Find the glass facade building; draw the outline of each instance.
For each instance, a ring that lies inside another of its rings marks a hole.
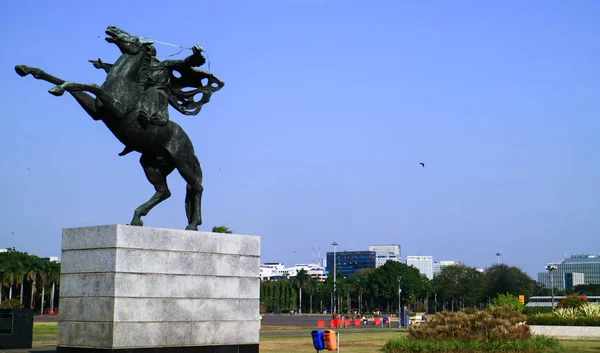
[[[336,269],[346,277],[351,275],[361,269],[366,268],[376,268],[376,253],[373,251],[344,251],[340,252],[336,252]],[[333,252],[327,252],[327,271],[329,272],[329,276],[333,276],[333,269],[334,259]]]
[[[552,271],[551,273],[547,271],[538,273],[538,283],[547,288],[551,288],[553,282],[554,288],[561,290],[570,289],[579,284],[600,284],[600,258],[590,254],[584,255],[573,255],[570,257],[552,265],[556,265],[556,270]],[[552,280],[550,277],[552,274]]]

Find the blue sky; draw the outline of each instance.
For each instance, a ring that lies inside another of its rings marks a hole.
[[[0,28],[3,49],[0,58],[0,110],[4,131],[0,146],[4,152],[0,161],[0,245],[44,256],[60,256],[62,228],[130,222],[134,209],[155,192],[145,178],[136,152],[118,158],[122,146],[101,122],[93,122],[70,96],[54,97],[47,92],[53,85],[14,73],[14,65],[25,63],[67,80],[101,84],[106,75],[86,61],[99,58],[112,63],[119,55],[116,47],[103,41],[106,25],[115,25],[135,34],[189,47],[198,43],[206,49],[213,73],[227,84],[197,116],[184,116],[171,109],[170,115],[189,133],[204,171],[203,231],[223,223],[238,233],[262,236],[262,262],[282,261],[288,265],[311,261],[312,247],[319,247],[323,257],[337,240],[339,250],[366,250],[369,244],[401,244],[403,255],[433,255],[435,260],[457,260],[482,269],[496,262],[496,252],[502,253],[501,262],[520,267],[534,277],[548,263],[571,253],[600,253],[599,140],[600,114],[600,1],[340,1],[318,0],[238,1],[181,1],[170,7],[159,1],[59,1],[45,2],[24,0],[0,3]],[[176,171],[168,179],[173,196],[155,208],[144,220],[146,226],[183,229],[187,223],[184,210],[185,184]],[[159,57],[176,53],[178,49],[157,44]]]

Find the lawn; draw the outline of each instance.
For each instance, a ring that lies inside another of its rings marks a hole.
[[[308,328],[293,327],[287,328],[283,327],[269,328],[261,331],[260,348],[261,353],[315,353],[310,334],[312,329]],[[388,339],[400,336],[406,336],[406,332],[398,332],[397,330],[371,329],[351,330],[344,333],[344,329],[339,329],[340,337],[340,352],[349,353],[381,353],[379,350]],[[33,348],[37,348],[56,345],[58,333],[57,323],[34,323],[33,342]],[[600,353],[600,341],[572,341],[562,340],[561,344],[565,353]],[[292,336],[275,337],[277,334],[288,335]],[[303,332],[307,334],[303,337],[299,337]]]

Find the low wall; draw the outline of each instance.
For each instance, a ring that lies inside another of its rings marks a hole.
[[[533,334],[538,335],[542,335],[552,337],[559,339],[574,340],[600,340],[600,327],[588,326],[554,326],[530,325]]]

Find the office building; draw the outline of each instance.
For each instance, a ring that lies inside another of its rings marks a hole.
[[[393,245],[373,245],[369,246],[369,251],[372,251],[376,253],[376,268],[380,267],[388,261],[394,261],[401,262],[401,249],[400,245],[391,244]]]
[[[288,278],[295,277],[300,270],[303,269],[307,272],[309,276],[318,280],[323,281],[327,279],[327,275],[325,271],[324,267],[320,266],[317,264],[297,264],[291,268],[285,268],[283,271]]]
[[[458,265],[459,263],[455,261],[440,261],[438,262],[434,262],[434,266],[433,275],[434,277],[438,274],[445,268],[452,265]]]
[[[412,266],[416,268],[429,279],[433,279],[433,260],[432,256],[406,256],[406,263],[408,266]]]
[[[570,289],[580,284],[600,284],[600,259],[594,255],[590,254],[576,254],[569,257],[548,265],[554,265],[556,269],[552,271],[546,271],[538,273],[538,283],[547,288],[553,287],[560,290]]]
[[[335,253],[336,261],[336,267],[338,271],[342,273],[344,277],[348,277],[359,270],[366,268],[376,268],[376,253],[373,251],[343,251]],[[327,271],[331,277],[333,274],[334,255],[333,252],[327,252]]]

